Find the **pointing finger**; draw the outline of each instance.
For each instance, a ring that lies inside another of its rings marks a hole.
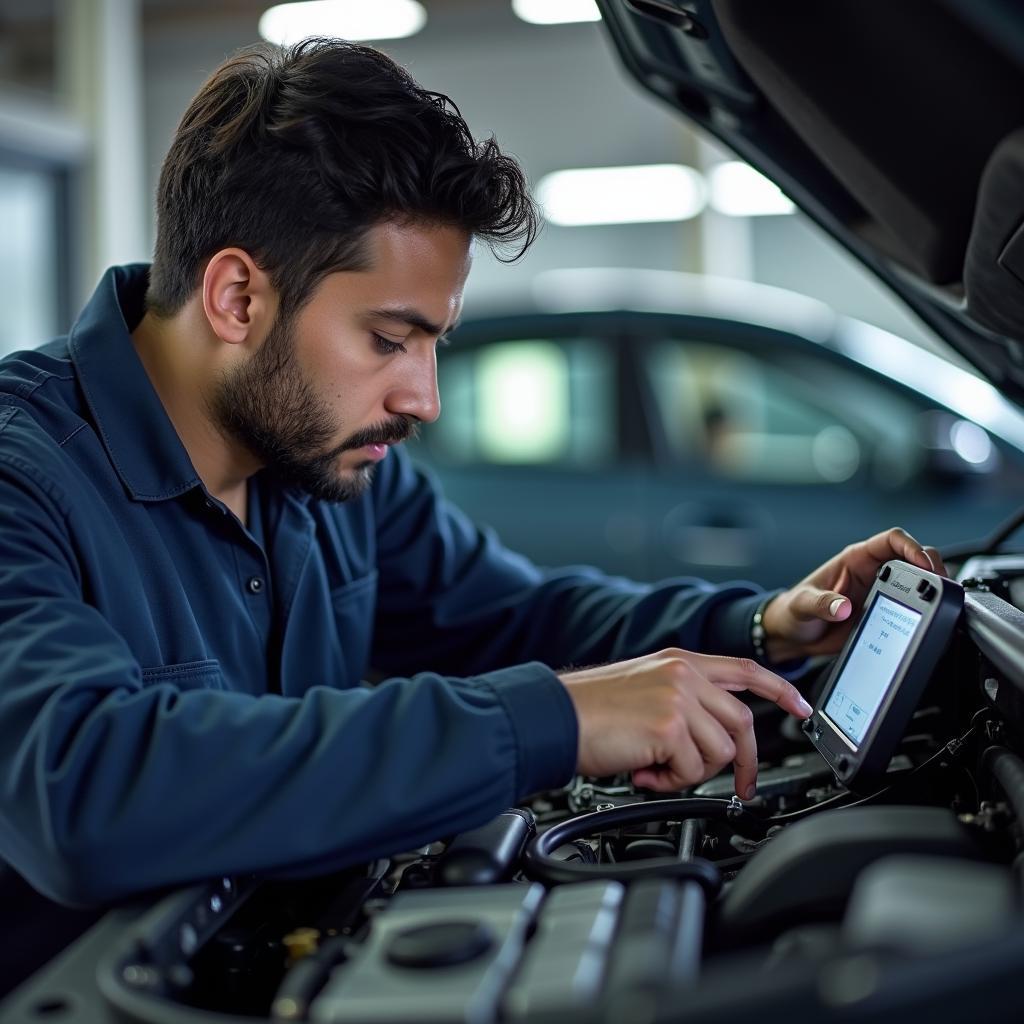
[[[732,691],[747,690],[773,702],[789,713],[799,718],[807,718],[813,710],[792,684],[752,660],[720,656],[698,655],[700,672],[710,681],[721,688]]]
[[[732,739],[734,746],[733,760],[735,779],[735,791],[742,799],[749,800],[755,796],[758,764],[756,736],[754,729],[754,717],[749,707],[730,694],[719,690],[711,690],[702,696],[702,704],[721,725]]]

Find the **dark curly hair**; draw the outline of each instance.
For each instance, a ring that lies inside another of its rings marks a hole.
[[[370,47],[334,39],[310,38],[286,50],[265,46],[250,47],[222,64],[203,86],[183,116],[162,168],[157,195],[157,236],[146,307],[160,317],[178,312],[197,286],[204,261],[224,246],[242,247],[270,276],[285,316],[300,307],[327,273],[366,268],[365,236],[370,227],[386,221],[439,223],[461,227],[488,242],[499,258],[511,262],[523,254],[537,235],[539,220],[523,171],[491,138],[478,143],[450,98],[421,88],[407,72],[386,55]]]

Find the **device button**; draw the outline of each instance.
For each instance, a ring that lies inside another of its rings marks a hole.
[[[931,601],[935,595],[936,589],[929,581],[922,579],[917,588],[918,593],[924,601]]]
[[[877,575],[882,582],[887,581],[891,575],[892,570],[890,565],[886,564],[881,567]]]
[[[837,756],[835,766],[836,764],[836,770],[841,774],[845,774],[848,770],[850,766],[850,761],[848,756],[844,754]]]

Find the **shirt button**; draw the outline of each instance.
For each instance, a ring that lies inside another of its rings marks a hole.
[[[264,582],[260,576],[251,576],[247,582],[247,588],[251,594],[258,594],[262,592],[264,588]]]

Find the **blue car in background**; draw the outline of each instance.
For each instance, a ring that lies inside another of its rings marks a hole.
[[[643,580],[690,573],[714,580],[749,578],[769,586],[785,585],[854,539],[899,523],[927,543],[940,545],[985,533],[1020,506],[1024,488],[1024,417],[993,386],[932,352],[799,294],[756,284],[660,271],[584,269],[550,271],[537,276],[529,292],[471,308],[438,363],[443,415],[411,446],[414,456],[437,472],[447,496],[515,548],[542,564],[587,563]]]

